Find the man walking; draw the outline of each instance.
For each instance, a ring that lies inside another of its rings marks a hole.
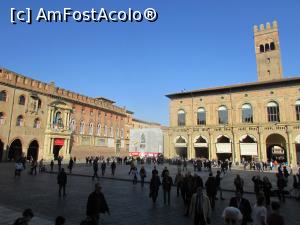
[[[95,186],[95,191],[90,194],[88,198],[86,213],[86,215],[92,219],[93,220],[93,224],[98,225],[99,225],[100,214],[103,213],[103,214],[108,213],[110,216],[110,211],[103,193],[101,192],[102,188],[99,183],[96,183]]]
[[[215,204],[215,200],[217,192],[217,189],[216,180],[212,173],[210,173],[208,179],[205,184],[207,194],[210,200],[212,210],[213,208],[214,210]]]
[[[115,174],[116,167],[116,163],[114,160],[111,165],[111,168],[112,176],[116,175]]]
[[[98,163],[96,159],[93,161],[93,169],[94,173],[92,179],[93,181],[95,178],[96,177],[99,181],[98,170]]]
[[[242,196],[241,192],[236,192],[236,197],[232,197],[230,200],[229,206],[237,208],[240,210],[243,216],[242,221],[242,225],[247,225],[247,222],[251,222],[252,220],[251,216],[252,210],[251,205],[248,199],[242,198]]]
[[[169,172],[166,172],[164,175],[162,182],[163,189],[164,203],[165,205],[167,200],[168,201],[168,205],[170,205],[170,196],[171,188],[173,184],[173,180],[172,179],[169,175]],[[168,200],[165,199],[167,198]]]
[[[58,174],[57,178],[57,182],[59,186],[59,197],[61,197],[61,191],[63,188],[63,194],[64,198],[66,196],[66,192],[65,190],[67,182],[67,175],[64,170],[64,168],[61,168],[60,172]]]
[[[220,199],[223,200],[225,200],[222,195],[221,180],[222,180],[221,175],[221,173],[218,169],[217,173],[215,181],[216,179],[216,183],[217,191],[219,191],[220,195]],[[215,199],[218,200],[218,198]]]
[[[106,164],[105,160],[103,160],[101,164],[102,176],[105,176]]]
[[[74,162],[72,158],[72,156],[69,161],[68,167],[70,175],[72,173],[72,169],[73,169]]]

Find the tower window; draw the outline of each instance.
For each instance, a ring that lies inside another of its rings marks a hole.
[[[270,48],[271,50],[275,50],[275,46],[274,42],[271,42],[270,44]]]
[[[260,53],[263,53],[264,51],[264,45],[260,45]]]
[[[265,50],[266,52],[270,50],[270,46],[267,42],[267,44],[265,44]]]
[[[269,76],[271,75],[270,70],[267,71]]]

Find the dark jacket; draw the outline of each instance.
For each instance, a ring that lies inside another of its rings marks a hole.
[[[150,183],[150,189],[151,193],[153,191],[158,191],[159,187],[161,184],[160,178],[157,176],[153,177],[152,176]]]
[[[267,218],[267,224],[270,225],[285,225],[284,220],[282,216],[276,212],[272,212]]]
[[[108,212],[109,214],[109,209],[107,203],[103,194],[104,193],[94,191],[89,195],[87,204],[86,215],[89,216],[97,215],[101,213],[105,213]]]
[[[64,172],[59,172],[57,178],[57,183],[63,185],[67,184],[67,174]]]
[[[163,190],[166,191],[170,191],[173,184],[173,181],[171,177],[169,176],[164,176],[163,181],[162,179]]]
[[[216,195],[217,191],[217,186],[215,177],[209,177],[205,184],[207,195],[210,196]]]
[[[249,201],[249,200],[242,198],[241,197],[241,201],[239,205],[236,197],[234,197],[230,199],[230,203],[229,206],[237,208],[240,210],[243,216],[243,223],[241,224],[247,224],[247,222],[251,222],[252,220],[251,216],[252,210],[251,205]]]

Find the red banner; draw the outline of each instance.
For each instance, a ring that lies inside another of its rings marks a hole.
[[[55,139],[54,140],[54,145],[59,146],[63,146],[64,144],[64,139],[57,138]]]

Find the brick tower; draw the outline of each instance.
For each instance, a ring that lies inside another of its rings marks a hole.
[[[262,23],[258,29],[258,26],[254,26],[254,38],[256,58],[258,78],[259,81],[265,81],[278,79],[282,79],[282,68],[281,59],[280,46],[279,41],[278,26],[275,20],[271,26],[268,22],[265,27]]]

